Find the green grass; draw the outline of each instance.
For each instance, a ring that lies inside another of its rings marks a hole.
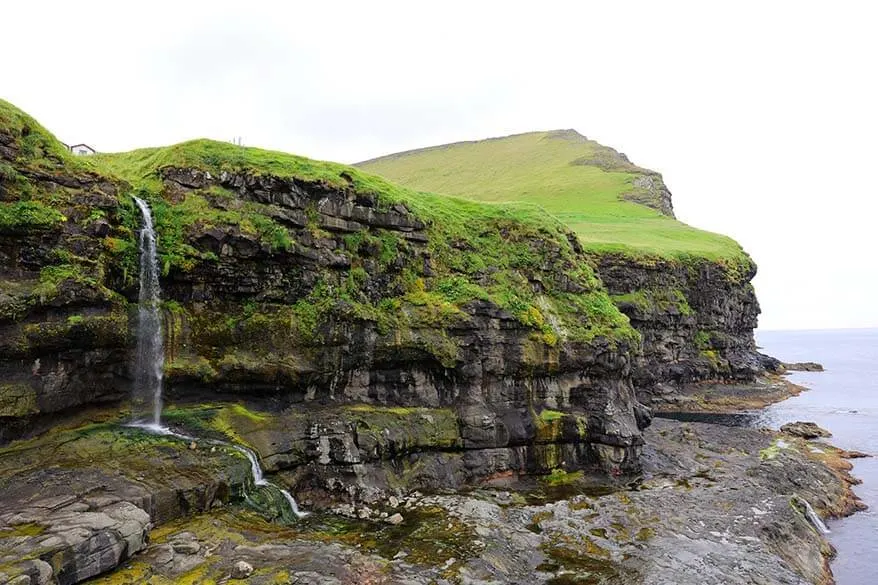
[[[90,168],[89,164],[80,157],[74,156],[46,129],[30,116],[7,101],[0,99],[0,132],[14,137],[14,145],[18,151],[20,161],[42,170],[53,170],[61,164],[80,171]]]
[[[583,478],[583,472],[581,471],[568,472],[559,468],[555,468],[548,474],[540,478],[542,482],[550,486],[568,485],[577,482]]]
[[[359,163],[358,167],[415,189],[460,196],[484,202],[522,202],[537,204],[575,231],[586,248],[598,252],[615,252],[671,258],[683,258],[692,255],[713,260],[741,261],[747,258],[738,244],[728,237],[692,228],[647,206],[623,200],[623,196],[637,192],[636,177],[650,173],[631,164],[613,151],[570,131],[530,133],[474,142],[466,142],[407,152]]]
[[[224,171],[289,178],[345,189],[350,188],[360,192],[394,196],[406,190],[379,178],[342,164],[315,160],[291,154],[251,147],[241,147],[233,144],[205,139],[197,139],[165,147],[145,148],[123,153],[101,154],[89,157],[91,162],[99,168],[125,180],[135,186],[146,186],[155,191],[159,182],[156,170],[166,167],[195,168],[209,171],[215,176]]]
[[[540,412],[539,417],[542,422],[549,422],[562,419],[567,414],[562,412],[548,409],[545,409]]]
[[[631,293],[615,295],[610,295],[616,305],[630,304],[635,306],[644,314],[657,313],[669,313],[675,311],[681,315],[686,316],[692,315],[693,311],[682,290],[670,287],[654,289],[649,288],[637,290]]]

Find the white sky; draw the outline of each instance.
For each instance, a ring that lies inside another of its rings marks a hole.
[[[762,329],[878,326],[876,134],[878,130],[878,6],[871,2],[683,2],[414,2],[183,2],[4,2],[0,19],[0,95],[31,113],[64,141],[86,142],[105,152],[171,143],[201,136],[227,140],[242,135],[245,143],[348,163],[415,147],[540,129],[571,128],[626,153],[634,163],[663,172],[680,220],[737,238],[761,266],[755,284],[763,308]]]

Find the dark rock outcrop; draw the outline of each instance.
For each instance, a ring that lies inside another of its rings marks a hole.
[[[810,440],[811,439],[823,438],[832,436],[830,432],[813,422],[807,421],[795,421],[781,426],[780,430],[786,434]]]
[[[29,190],[50,193],[57,203],[60,221],[50,226],[5,226],[0,231],[0,398],[0,444],[30,429],[37,415],[58,412],[88,404],[120,400],[127,395],[125,382],[129,353],[128,307],[124,298],[111,288],[118,288],[118,267],[111,264],[120,237],[126,233],[122,228],[116,185],[102,177],[86,173],[22,170]],[[16,195],[0,176],[0,202]],[[9,151],[0,151],[0,163],[16,163],[15,159],[4,158]]]
[[[751,382],[764,373],[779,371],[781,362],[758,352],[753,335],[759,312],[759,306],[750,282],[755,274],[755,265],[728,266],[707,260],[690,259],[686,262],[653,258],[639,259],[621,254],[605,254],[594,257],[596,269],[621,311],[629,317],[633,326],[643,337],[642,353],[633,366],[632,375],[641,400],[646,404],[661,407],[664,394],[676,387],[703,381]]]
[[[824,372],[824,366],[815,362],[799,362],[789,363],[785,362],[781,364],[785,370],[792,371],[817,372]]]

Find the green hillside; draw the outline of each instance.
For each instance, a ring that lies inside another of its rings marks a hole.
[[[696,229],[658,211],[657,194],[643,187],[644,183],[665,187],[656,173],[637,167],[617,152],[588,139],[571,130],[530,133],[472,142],[465,142],[400,153],[360,163],[356,166],[388,178],[392,181],[420,190],[455,195],[488,202],[526,202],[538,204],[576,231],[587,248],[599,251],[607,250],[672,257],[693,255],[716,259],[738,261],[747,258],[739,245],[728,237]],[[650,206],[634,203],[630,199],[646,202]]]

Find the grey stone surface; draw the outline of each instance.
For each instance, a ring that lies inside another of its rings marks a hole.
[[[339,504],[330,515],[319,511],[295,526],[271,525],[243,511],[224,511],[178,523],[166,538],[168,542],[197,541],[214,552],[209,556],[182,554],[161,543],[151,545],[138,559],[147,572],[173,581],[195,570],[215,580],[232,573],[235,562],[245,561],[254,567],[249,583],[373,583],[386,585],[517,584],[584,582],[605,585],[693,585],[710,584],[815,585],[827,582],[832,548],[791,501],[806,500],[822,515],[851,512],[850,477],[837,473],[813,458],[807,443],[769,432],[659,419],[647,433],[643,478],[638,482],[599,487],[585,480],[555,487],[525,478],[476,488],[463,493],[432,494],[410,493],[370,504]],[[406,521],[393,527],[384,522],[378,512],[393,510],[393,503],[403,508]],[[371,512],[360,520],[364,508]]]

